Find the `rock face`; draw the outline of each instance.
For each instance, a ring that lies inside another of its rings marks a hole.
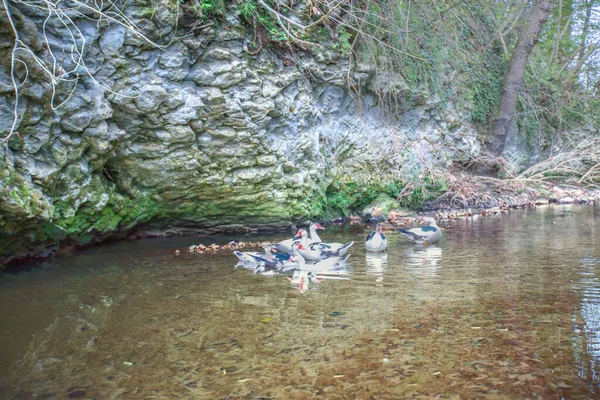
[[[22,86],[19,135],[0,148],[0,264],[19,257],[47,255],[63,243],[86,243],[113,237],[123,237],[137,229],[199,229],[220,226],[282,226],[320,214],[322,197],[332,182],[353,182],[363,187],[403,180],[402,173],[419,174],[421,162],[445,163],[474,156],[481,150],[474,129],[467,123],[468,114],[455,109],[430,97],[394,117],[385,119],[371,86],[376,72],[368,67],[355,69],[351,77],[362,85],[360,98],[347,88],[348,57],[322,47],[295,54],[292,66],[267,47],[255,56],[246,51],[248,34],[233,12],[222,28],[215,24],[170,43],[165,49],[154,48],[120,25],[99,26],[84,19],[75,20],[87,40],[86,63],[93,78],[83,76],[72,97],[54,112],[49,108],[49,87],[33,76]],[[155,41],[168,36],[175,25],[169,12],[160,22],[145,20],[149,1],[132,1],[125,12],[134,20],[146,23],[145,33]],[[2,85],[0,132],[9,130],[14,96]],[[40,28],[43,15],[31,7],[16,4],[14,12],[21,14],[20,19]],[[52,36],[59,39],[67,33],[56,28]],[[153,8],[168,7],[169,2],[154,2]],[[43,41],[42,36],[33,32],[31,41]]]

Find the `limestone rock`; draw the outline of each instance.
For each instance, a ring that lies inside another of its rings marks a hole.
[[[125,40],[125,36],[127,29],[123,26],[118,24],[114,24],[104,30],[99,40],[99,45],[103,53],[108,56],[119,56],[119,51],[123,45]]]

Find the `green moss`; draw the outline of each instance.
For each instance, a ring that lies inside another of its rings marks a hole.
[[[8,146],[11,150],[15,151],[19,151],[23,149],[24,145],[24,140],[19,136],[15,134],[16,135],[12,135],[8,141]]]
[[[333,183],[322,190],[316,191],[313,195],[311,202],[312,206],[309,211],[309,217],[319,219],[330,219],[342,216],[347,217],[354,213],[358,213],[381,193],[387,194],[393,198],[398,198],[407,183],[395,181],[372,184],[366,184],[350,181]],[[421,209],[425,203],[438,197],[447,190],[446,183],[443,179],[434,180],[430,178],[424,180],[422,185],[417,185],[410,196],[403,197],[398,201],[402,206],[414,209]]]
[[[148,197],[143,196],[136,199],[132,199],[126,198],[120,195],[113,195],[108,203],[104,207],[97,211],[90,207],[80,207],[73,216],[68,216],[71,205],[67,203],[59,202],[55,203],[55,208],[53,218],[54,224],[64,232],[66,237],[80,241],[85,238],[86,234],[93,233],[102,236],[115,232],[129,229],[139,223],[148,221],[153,217],[159,214],[160,206]]]
[[[502,82],[497,75],[496,77],[487,77],[475,83],[472,90],[472,98],[471,121],[477,123],[486,123],[494,114],[498,106],[502,91]]]

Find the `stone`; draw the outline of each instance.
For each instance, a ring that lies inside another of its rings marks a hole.
[[[189,61],[189,52],[187,47],[182,43],[175,43],[159,55],[159,65],[163,68],[169,69],[180,68]]]
[[[127,28],[119,24],[111,25],[104,30],[100,36],[99,43],[101,49],[104,54],[108,56],[118,56],[120,50],[124,44]]]
[[[273,155],[263,155],[257,157],[256,162],[258,166],[265,167],[271,166],[277,164],[277,157]]]
[[[199,119],[201,111],[205,106],[200,96],[194,92],[187,90],[182,95],[185,103],[172,111],[163,115],[164,120],[169,124],[180,125],[184,125],[189,123],[193,120]]]
[[[3,137],[2,132],[9,132],[13,124],[14,118],[14,109],[13,96],[2,96],[0,99],[0,136]],[[15,126],[18,128],[21,123],[24,114],[28,104],[26,98],[21,98],[19,104],[17,116],[17,120]]]
[[[217,61],[203,62],[195,64],[191,67],[186,79],[194,81],[198,86],[212,86],[220,88],[227,88],[237,84],[245,79],[245,73],[239,60],[223,61]]]
[[[68,115],[61,120],[60,124],[63,130],[69,132],[82,132],[90,125],[92,121],[96,116],[96,114],[93,109],[82,109],[82,110]]]
[[[549,204],[549,200],[548,199],[543,197],[540,197],[535,200],[535,205],[545,205]]]
[[[140,95],[134,99],[134,101],[138,109],[142,112],[149,112],[157,110],[161,103],[165,101],[168,97],[166,89],[161,85],[147,85],[143,87]]]
[[[45,144],[50,140],[51,134],[51,121],[47,120],[43,120],[36,124],[34,130],[28,134],[26,133],[26,129],[21,128],[22,133],[21,136],[23,139],[23,151],[28,153],[33,154],[37,153],[42,147]]]

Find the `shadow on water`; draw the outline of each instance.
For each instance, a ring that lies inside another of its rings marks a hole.
[[[390,231],[387,253],[367,253],[362,243],[369,229],[354,226],[328,227],[321,238],[335,242],[356,241],[347,268],[313,279],[298,273],[260,275],[243,268],[233,268],[237,260],[230,252],[202,255],[173,252],[193,244],[210,242],[211,238],[171,238],[109,244],[0,276],[0,317],[4,328],[0,334],[0,397],[10,399],[67,398],[258,398],[397,398],[438,396],[444,398],[598,398],[600,389],[600,281],[599,214],[598,207],[551,206],[494,217],[478,217],[441,224],[446,228],[444,240],[432,246],[414,246]],[[269,235],[251,240],[281,240],[285,235]],[[225,236],[216,239],[224,244],[233,238]]]

